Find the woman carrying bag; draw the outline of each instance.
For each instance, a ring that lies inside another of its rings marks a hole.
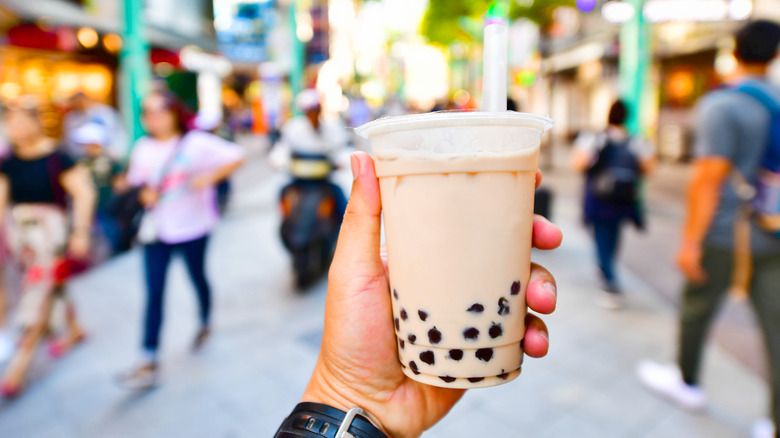
[[[89,251],[92,220],[96,194],[88,171],[59,149],[55,141],[45,136],[37,105],[30,102],[8,106],[3,113],[3,121],[13,153],[0,164],[0,215],[10,207],[10,214],[3,230],[5,240],[15,264],[21,271],[21,292],[15,320],[20,336],[15,351],[2,375],[0,386],[4,397],[17,396],[23,385],[25,376],[41,340],[46,336],[50,337],[49,352],[54,356],[59,356],[83,339],[84,335],[76,320],[74,308],[66,293],[65,283],[73,270],[72,266],[86,259]],[[73,208],[70,221],[67,212],[68,203]]]
[[[230,175],[243,163],[243,151],[237,146],[210,133],[188,130],[190,118],[181,103],[171,94],[155,91],[142,102],[142,116],[147,135],[138,140],[133,149],[127,174],[127,183],[137,188],[138,198],[145,210],[138,233],[137,239],[144,245],[144,260],[147,295],[143,342],[143,357],[139,364],[118,377],[118,384],[129,389],[145,389],[156,385],[158,378],[158,348],[163,316],[164,288],[169,263],[174,253],[180,253],[183,257],[195,289],[198,302],[200,327],[193,342],[193,350],[200,349],[210,333],[211,289],[205,273],[205,256],[209,235],[220,219],[216,203],[215,185]]]

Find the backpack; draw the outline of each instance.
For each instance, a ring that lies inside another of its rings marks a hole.
[[[641,174],[638,159],[629,147],[630,139],[620,143],[605,136],[603,140],[604,145],[598,155],[596,162],[590,170],[589,175],[592,180],[592,186],[593,193],[598,199],[617,204],[631,204],[637,201]]]
[[[746,181],[754,189],[750,200],[751,214],[755,222],[762,228],[780,239],[780,102],[765,90],[765,86],[756,81],[748,81],[735,88],[740,92],[748,95],[762,104],[771,113],[770,131],[768,137],[767,145],[758,170],[751,180]]]

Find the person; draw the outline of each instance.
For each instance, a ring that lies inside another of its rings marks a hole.
[[[139,364],[118,376],[118,384],[129,389],[145,389],[154,386],[158,379],[158,348],[163,316],[163,298],[166,276],[171,258],[176,253],[182,254],[195,289],[198,301],[200,326],[193,343],[193,350],[198,350],[210,335],[211,288],[205,272],[205,256],[210,233],[218,223],[219,216],[215,200],[215,185],[233,173],[243,162],[243,149],[210,133],[189,130],[190,119],[181,102],[173,94],[157,91],[147,96],[142,103],[142,114],[144,126],[148,134],[137,141],[130,159],[127,175],[127,184],[139,188],[139,200],[146,209],[138,236],[144,243],[144,261],[147,296],[143,343],[143,357]]]
[[[82,92],[78,92],[69,98],[70,109],[63,119],[63,135],[66,140],[66,151],[75,157],[81,157],[84,153],[80,145],[72,141],[72,136],[75,131],[86,124],[95,123],[102,125],[108,133],[108,144],[104,147],[108,155],[115,159],[122,159],[127,152],[128,138],[119,114],[113,107],[98,102]]]
[[[305,89],[297,96],[295,102],[296,108],[304,115],[293,117],[282,126],[280,142],[273,148],[269,160],[275,168],[287,168],[296,157],[306,158],[310,157],[325,156],[335,167],[346,167],[346,162],[349,154],[347,130],[340,118],[329,119],[323,118],[320,93],[313,89]],[[337,185],[330,183],[331,189],[336,199],[337,211],[343,212],[346,207],[346,198],[342,189]],[[295,179],[302,176],[296,175],[295,169],[291,169]],[[307,174],[304,178],[310,178]]]
[[[109,140],[108,133],[103,125],[96,123],[88,123],[75,131],[70,140],[79,145],[84,155],[78,162],[88,169],[97,192],[96,217],[99,230],[108,242],[110,246],[110,256],[119,250],[120,231],[115,218],[109,213],[109,205],[114,194],[114,188],[123,186],[123,170],[121,164],[109,156],[106,151]]]
[[[605,308],[616,309],[622,307],[622,295],[615,268],[622,226],[626,221],[630,221],[640,228],[644,227],[639,195],[640,179],[652,171],[654,164],[653,152],[646,144],[630,136],[625,126],[628,116],[628,109],[624,102],[617,100],[611,106],[608,117],[608,126],[604,132],[596,134],[582,134],[576,139],[572,159],[572,168],[586,174],[584,205],[584,222],[591,228],[596,248],[604,293],[600,302]]]
[[[278,438],[320,436],[300,429],[313,419],[318,428],[322,426],[322,420],[330,417],[332,432],[340,426],[333,421],[344,418],[344,413],[358,406],[364,412],[352,424],[375,433],[354,436],[417,437],[443,417],[464,394],[464,390],[434,387],[413,381],[404,375],[396,354],[396,343],[391,313],[391,298],[385,258],[380,247],[381,205],[378,182],[371,157],[364,152],[355,152],[351,158],[354,181],[350,199],[330,274],[326,301],[323,340],[318,360],[300,404],[285,421],[277,433]],[[540,266],[532,265],[532,273],[527,292],[527,305],[537,313],[548,314],[555,309],[557,297],[555,281],[551,274]],[[546,326],[540,318],[529,313],[526,322],[528,327],[524,341],[525,353],[532,357],[543,357],[548,351],[548,334]],[[533,245],[541,249],[555,249],[563,238],[559,229],[538,215],[534,220]]]
[[[700,100],[696,113],[697,141],[695,147],[697,157],[693,165],[687,200],[687,213],[677,263],[688,280],[683,291],[677,365],[667,366],[652,362],[642,362],[638,368],[639,379],[650,389],[689,409],[702,409],[706,403],[705,394],[700,385],[700,370],[703,348],[710,325],[730,286],[735,257],[735,221],[738,215],[740,199],[730,177],[737,171],[750,181],[755,177],[767,147],[772,117],[767,107],[750,95],[739,90],[739,86],[749,82],[759,87],[776,102],[780,102],[780,89],[766,80],[767,66],[775,56],[780,38],[780,25],[766,21],[755,21],[744,26],[736,35],[735,55],[738,61],[736,85],[711,92]],[[771,373],[772,414],[775,426],[780,420],[780,296],[777,291],[780,280],[780,240],[752,223],[750,233],[753,263],[753,274],[749,295],[765,337]],[[754,437],[773,437],[777,434],[770,422],[762,421],[755,426]]]
[[[3,232],[14,259],[22,270],[22,289],[15,319],[21,334],[15,351],[0,380],[0,388],[5,396],[14,396],[21,390],[25,376],[40,342],[47,334],[51,336],[50,353],[56,356],[63,353],[83,339],[84,334],[76,319],[74,307],[67,295],[63,279],[57,274],[66,256],[83,260],[88,254],[95,196],[95,192],[86,169],[60,150],[56,142],[45,135],[37,107],[34,102],[24,99],[5,108],[3,119],[13,153],[0,164],[0,211],[4,212],[10,206],[11,214]],[[56,308],[64,311],[66,327],[58,327]],[[67,212],[68,197],[72,206],[71,221]]]

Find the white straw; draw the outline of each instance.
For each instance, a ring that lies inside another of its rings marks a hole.
[[[507,111],[507,80],[508,26],[503,23],[492,23],[485,27],[484,34],[483,87],[483,94],[482,111],[493,112]]]

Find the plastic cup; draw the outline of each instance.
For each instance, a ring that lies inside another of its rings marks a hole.
[[[530,274],[530,264],[534,193],[541,134],[553,125],[548,117],[508,112],[446,112],[379,119],[357,129],[358,134],[369,139],[372,145],[381,192],[395,330],[398,342],[398,356],[405,374],[414,380],[430,385],[454,388],[472,388],[498,385],[512,380],[520,374],[523,355],[521,344],[525,331],[526,302],[525,292]]]

